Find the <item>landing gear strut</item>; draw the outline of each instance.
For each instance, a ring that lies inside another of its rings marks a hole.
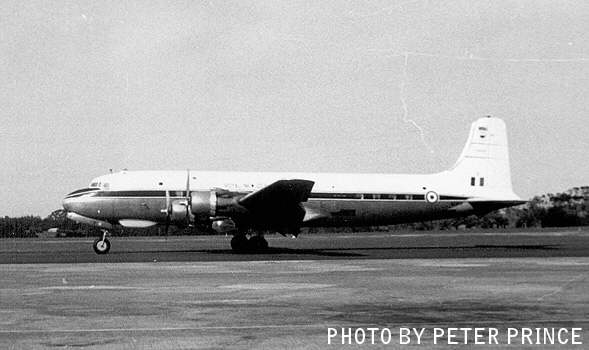
[[[239,233],[234,235],[231,241],[231,245],[232,249],[236,252],[242,253],[249,252],[259,252],[268,249],[268,243],[262,235],[253,235],[248,239],[245,233]]]
[[[111,245],[110,241],[106,238],[108,231],[106,230],[102,230],[103,234],[101,238],[96,239],[93,244],[93,248],[96,254],[106,254],[109,252]]]

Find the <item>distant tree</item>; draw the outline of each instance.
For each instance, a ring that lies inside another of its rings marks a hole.
[[[562,207],[558,206],[555,206],[550,208],[546,211],[546,215],[542,219],[542,227],[560,227],[575,226],[579,225],[579,221],[577,216],[569,212]]]
[[[526,205],[508,209],[509,214],[515,227],[538,227],[542,226],[542,221],[546,214],[546,210],[543,204],[543,198],[540,196],[536,196],[529,201]]]

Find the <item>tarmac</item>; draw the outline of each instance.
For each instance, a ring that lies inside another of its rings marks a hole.
[[[488,348],[559,348],[586,349],[589,342],[589,231],[560,231],[551,232],[452,232],[344,234],[308,235],[295,240],[271,236],[268,240],[273,248],[265,254],[235,254],[228,249],[230,237],[112,238],[111,254],[99,256],[92,251],[90,239],[48,239],[0,240],[0,347],[10,349],[65,348],[103,349],[221,349],[342,348]],[[507,343],[507,328],[567,328],[581,328],[581,345],[558,345]],[[461,345],[448,344],[449,337],[443,337],[434,346],[433,329],[450,327],[495,328],[499,331],[498,345],[473,345],[473,335],[454,337]],[[353,332],[372,327],[391,330],[391,341],[385,344],[379,336],[374,345],[369,338],[358,344]],[[405,327],[425,328],[420,344],[402,345],[399,335]],[[349,329],[353,333],[350,342],[340,334]],[[328,339],[330,329],[339,335]]]

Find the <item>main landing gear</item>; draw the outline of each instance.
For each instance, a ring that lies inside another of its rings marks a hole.
[[[252,236],[248,239],[245,233],[239,233],[234,235],[231,241],[231,245],[232,249],[236,252],[242,253],[251,252],[259,252],[268,249],[268,243],[264,237],[260,234]]]
[[[110,241],[105,237],[108,233],[108,231],[106,230],[102,230],[103,234],[101,238],[96,239],[93,244],[93,248],[97,255],[98,254],[106,254],[109,252],[111,245]]]

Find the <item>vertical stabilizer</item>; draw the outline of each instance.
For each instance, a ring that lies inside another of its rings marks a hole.
[[[467,188],[466,192],[475,195],[479,195],[487,197],[518,198],[513,192],[511,178],[506,127],[503,120],[489,116],[478,119],[472,124],[467,142],[460,156],[452,169],[448,172],[453,182],[463,188]]]

